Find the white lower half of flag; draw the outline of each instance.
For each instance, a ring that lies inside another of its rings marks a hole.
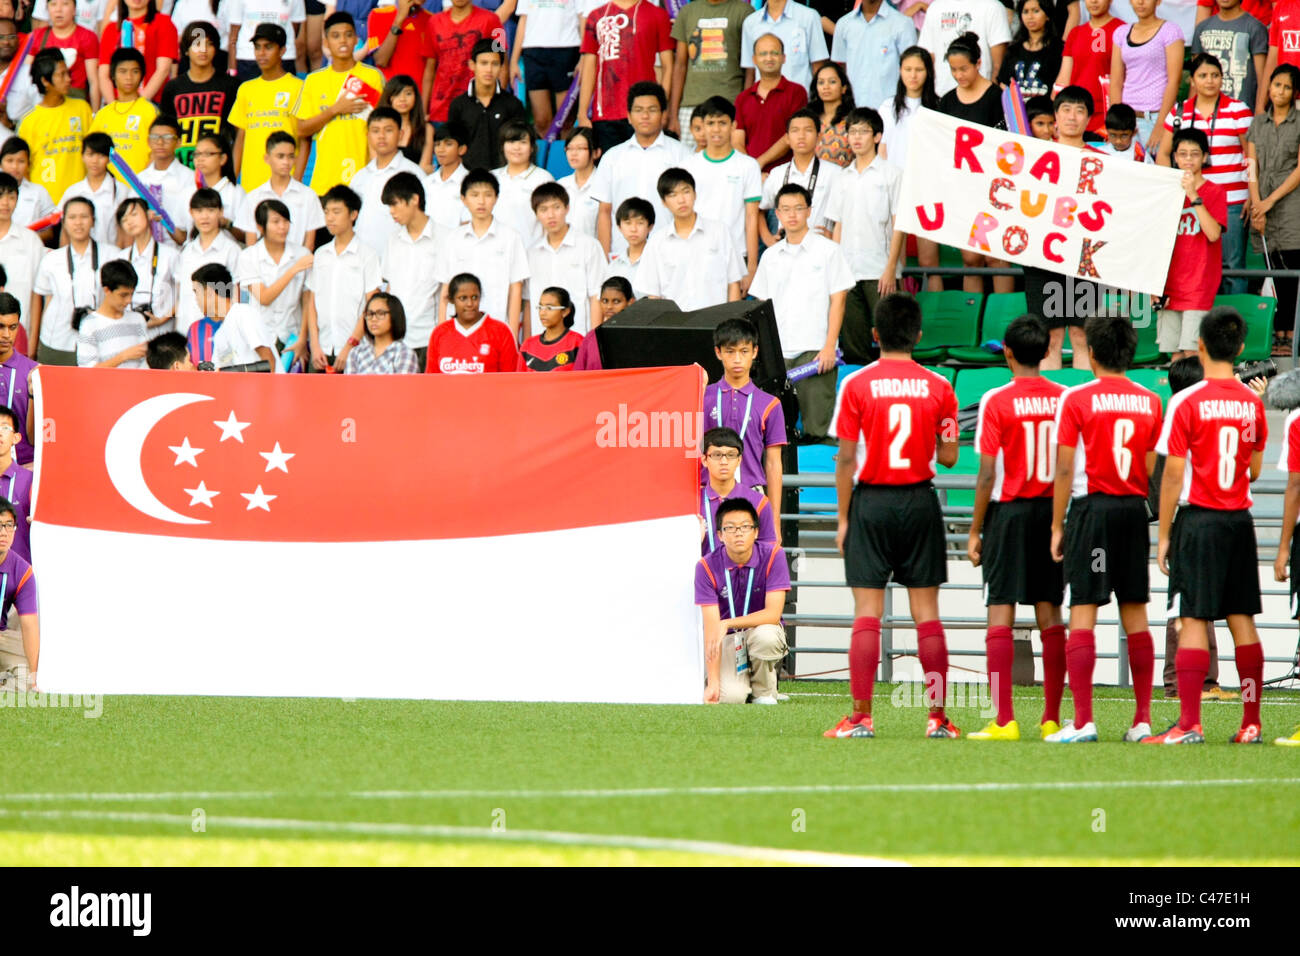
[[[36,522],[33,527],[43,642],[39,672],[43,691],[74,693],[306,696],[652,703],[700,703],[705,672],[689,571],[699,557],[698,517],[693,515],[519,535],[419,541],[309,542],[230,541],[91,530]],[[327,520],[348,520],[342,508]]]

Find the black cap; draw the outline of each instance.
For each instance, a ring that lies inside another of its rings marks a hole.
[[[263,22],[258,25],[254,31],[252,38],[254,42],[259,39],[268,40],[283,48],[287,46],[287,34],[283,27],[276,24]]]

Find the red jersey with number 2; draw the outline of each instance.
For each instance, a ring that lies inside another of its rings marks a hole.
[[[985,393],[980,400],[975,440],[976,452],[995,458],[995,478],[991,499],[998,502],[1052,496],[1056,455],[1055,420],[1064,386],[1042,377],[1018,377],[1008,384]]]
[[[1072,497],[1079,497],[1087,494],[1132,495],[1146,496],[1148,489],[1147,454],[1155,450],[1162,422],[1160,399],[1156,394],[1124,377],[1109,375],[1067,390],[1062,398],[1057,418],[1057,445],[1075,449]]]
[[[1187,459],[1179,502],[1220,510],[1242,510],[1251,506],[1250,481],[1250,459],[1254,452],[1263,450],[1268,440],[1264,406],[1258,395],[1236,379],[1206,379],[1180,392],[1172,399],[1157,449],[1159,454]]]
[[[956,396],[948,380],[910,360],[880,360],[847,377],[838,395],[830,432],[842,440],[857,441],[858,481],[865,484],[904,485],[928,481],[934,477],[937,442],[945,434],[955,440],[958,432]]]

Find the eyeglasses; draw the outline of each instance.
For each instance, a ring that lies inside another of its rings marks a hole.
[[[549,312],[560,311],[565,311],[566,307],[565,306],[557,305],[542,304],[538,306],[539,311]]]
[[[177,140],[177,136],[172,134],[150,134],[148,137],[148,141],[152,143],[158,143],[173,142]]]
[[[756,530],[756,526],[752,524],[745,524],[743,525],[723,525],[720,530],[724,534],[730,534],[747,533]]]
[[[706,457],[710,460],[715,461],[735,461],[740,459],[741,453],[733,450],[728,452],[709,452]]]
[[[810,208],[806,204],[801,204],[796,206],[788,205],[783,205],[778,207],[778,213],[784,213],[789,214],[805,212]]]
[[[364,319],[376,319],[389,318],[392,312],[388,311],[384,311],[373,310],[364,312]]]
[[[13,522],[0,522],[0,534],[12,534],[16,532],[16,524]]]

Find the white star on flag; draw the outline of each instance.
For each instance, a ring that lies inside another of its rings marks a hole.
[[[178,466],[183,463],[187,463],[197,468],[196,455],[203,453],[204,449],[200,448],[193,448],[189,442],[188,437],[185,437],[181,446],[168,446],[170,451],[176,454],[176,460],[173,466]]]
[[[201,480],[197,488],[191,489],[183,489],[186,493],[191,495],[190,507],[201,504],[213,509],[212,498],[221,492],[207,489],[203,480]]]
[[[233,437],[241,443],[243,443],[242,430],[248,427],[250,423],[237,421],[233,410],[229,414],[227,421],[214,420],[213,424],[222,429],[221,442]]]
[[[287,461],[295,456],[295,453],[286,453],[281,450],[280,442],[276,442],[274,449],[270,452],[259,452],[258,454],[266,459],[267,463],[265,471],[268,472],[274,469],[278,469],[287,474]]]
[[[269,502],[279,496],[264,493],[261,485],[259,484],[253,493],[239,493],[249,501],[246,510],[252,510],[256,508],[269,512]]]

